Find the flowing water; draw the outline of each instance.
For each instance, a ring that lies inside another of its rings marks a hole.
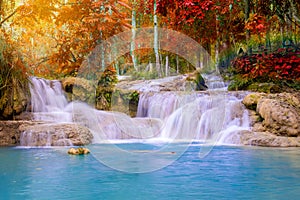
[[[60,123],[65,122],[74,122],[88,127],[94,135],[94,143],[104,143],[108,140],[123,140],[133,139],[142,141],[152,139],[164,141],[192,141],[196,140],[205,141],[212,141],[219,144],[239,144],[238,138],[234,136],[237,131],[249,129],[249,124],[248,113],[241,103],[244,93],[230,93],[226,91],[225,83],[215,76],[207,76],[210,89],[206,92],[192,92],[188,91],[174,92],[169,92],[151,91],[152,83],[146,90],[147,85],[142,88],[139,101],[137,117],[133,118],[121,113],[98,111],[84,103],[80,102],[74,102],[68,103],[64,95],[60,81],[51,81],[33,77],[30,84],[32,108],[35,120],[40,120]],[[25,136],[30,136],[30,134],[23,135],[21,139],[30,140]]]
[[[263,199],[267,200],[282,199],[298,199],[300,192],[300,169],[299,152],[297,148],[282,149],[272,148],[261,148],[230,146],[225,146],[221,144],[239,144],[239,139],[234,135],[237,131],[249,129],[248,113],[240,102],[245,93],[228,93],[218,79],[214,79],[214,83],[208,83],[212,88],[207,92],[190,93],[186,92],[171,92],[145,91],[141,93],[137,118],[131,118],[124,114],[113,112],[97,111],[83,102],[75,102],[67,103],[62,91],[60,82],[33,78],[31,88],[32,94],[32,107],[35,119],[48,121],[52,123],[75,122],[90,128],[94,135],[94,143],[88,146],[92,153],[84,156],[73,156],[67,154],[67,148],[33,148],[34,139],[27,133],[22,134],[22,145],[31,147],[0,148],[0,199],[11,199],[15,200],[32,199],[120,199],[124,200],[141,199],[155,199],[159,200],[172,199],[184,199],[188,200],[201,199]],[[50,144],[49,134],[42,132],[40,136]]]

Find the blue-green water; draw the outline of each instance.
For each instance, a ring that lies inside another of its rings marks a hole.
[[[9,148],[0,148],[0,199],[60,199],[126,199],[206,199],[299,199],[300,191],[300,149],[278,149],[256,148],[226,147],[215,147],[210,154],[201,160],[198,156],[200,147],[196,145],[191,147],[176,161],[167,167],[150,173],[138,174],[133,174],[116,171],[102,164],[91,154],[84,156],[71,156],[66,153],[67,149],[31,149]],[[157,154],[159,160],[168,159],[168,154]],[[137,144],[122,144],[130,148]],[[114,155],[114,159],[121,159]]]

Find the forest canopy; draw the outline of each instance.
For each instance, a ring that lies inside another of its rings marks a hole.
[[[299,42],[300,17],[299,13],[300,3],[296,0],[96,0],[0,0],[0,22],[1,40],[15,47],[21,55],[21,59],[27,69],[28,74],[39,76],[57,77],[71,75],[75,75],[87,55],[102,41],[123,31],[128,31],[143,27],[158,27],[171,29],[183,33],[192,38],[202,45],[220,67],[226,67],[231,64],[231,60],[241,52],[254,52],[266,50],[271,52],[286,46],[295,47]],[[160,63],[167,63],[175,71],[183,73],[189,71],[190,65],[168,52],[158,51],[154,45],[153,49],[136,50],[132,48],[129,54],[124,56],[114,63],[119,68],[118,73],[122,73],[121,69],[128,66],[135,69],[137,64],[157,59],[155,55],[159,53]],[[158,75],[168,75],[168,71],[156,68],[160,71]]]

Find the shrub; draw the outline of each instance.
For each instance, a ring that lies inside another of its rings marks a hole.
[[[112,94],[118,81],[116,70],[111,66],[107,67],[101,76],[100,80],[98,81],[98,85],[96,91],[96,108],[100,110],[110,110],[111,108],[111,106]]]
[[[235,74],[232,88],[237,87],[240,89],[244,89],[244,87],[249,85],[254,82],[273,82],[277,84],[293,85],[297,85],[300,81],[300,51],[292,49],[285,49],[281,48],[274,52],[269,54],[263,53],[262,54],[246,55],[237,58],[233,61],[232,66],[232,70],[233,74]]]
[[[13,45],[8,42],[4,39],[0,37],[0,119],[11,119],[15,115],[20,114],[25,109],[27,104],[28,86],[27,72],[26,67],[23,61],[21,56],[18,52],[13,46]]]

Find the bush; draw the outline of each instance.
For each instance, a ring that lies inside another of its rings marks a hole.
[[[107,67],[101,76],[100,80],[98,81],[98,85],[96,91],[96,108],[100,110],[110,110],[111,108],[112,94],[118,81],[116,70],[111,66],[110,66],[108,67]]]
[[[29,93],[28,88],[28,82],[27,71],[24,63],[20,55],[14,47],[9,43],[2,38],[0,38],[0,119],[12,119],[14,115],[20,114],[21,112],[25,110],[27,103],[27,97]]]
[[[288,49],[282,48],[270,54],[262,53],[263,54],[246,55],[237,58],[233,61],[232,66],[232,71],[234,75],[233,81],[229,89],[239,88],[237,89],[244,89],[252,83],[257,82],[261,83],[266,82],[271,82],[282,85],[283,84],[287,86],[292,87],[297,86],[300,82],[300,51],[293,49]]]

